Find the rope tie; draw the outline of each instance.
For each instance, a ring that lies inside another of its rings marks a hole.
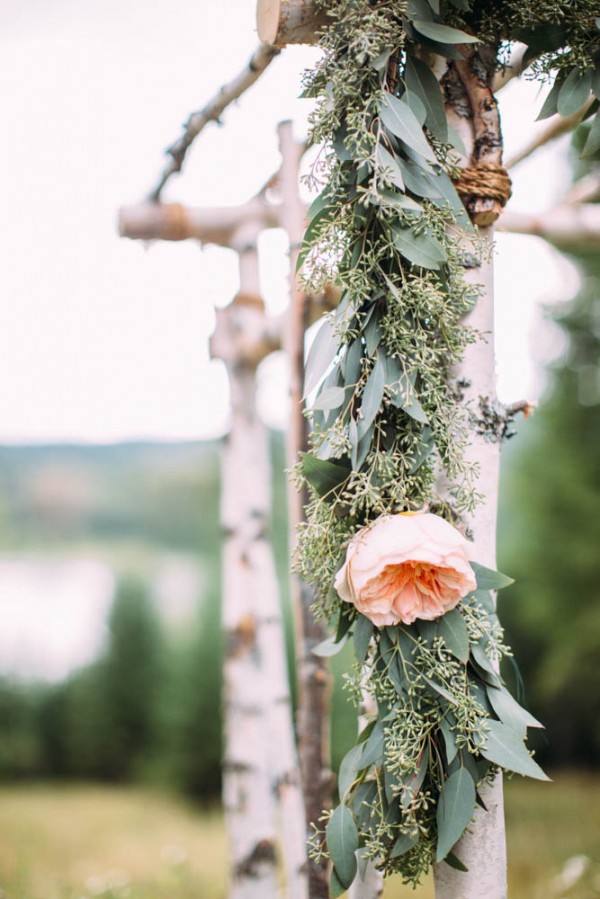
[[[501,164],[490,162],[479,162],[461,170],[459,179],[454,182],[458,195],[465,199],[475,197],[490,199],[494,200],[505,206],[512,194],[511,180],[506,169]]]

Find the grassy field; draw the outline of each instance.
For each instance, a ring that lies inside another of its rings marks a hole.
[[[19,787],[0,788],[0,899],[225,899],[226,848],[222,817],[217,810],[197,811],[170,797],[146,790],[89,787]],[[560,774],[551,786],[517,779],[507,784],[507,809],[509,856],[509,894],[512,899],[592,899],[600,896],[600,777]],[[415,891],[392,880],[386,884],[385,899],[431,899],[433,892],[430,882]]]

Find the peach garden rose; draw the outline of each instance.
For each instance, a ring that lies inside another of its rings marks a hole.
[[[463,597],[476,588],[475,575],[469,563],[469,543],[459,531],[439,516],[428,512],[386,515],[356,534],[348,546],[345,563],[335,577],[335,588],[342,599],[355,605],[357,610],[379,627],[401,623],[411,624],[417,619],[433,620],[455,607]]]

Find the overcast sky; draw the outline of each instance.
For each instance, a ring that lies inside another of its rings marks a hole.
[[[0,145],[3,197],[1,221],[0,442],[63,440],[104,441],[136,437],[193,438],[220,434],[227,421],[227,387],[221,366],[208,360],[208,337],[214,324],[213,307],[228,302],[238,286],[236,260],[230,252],[188,243],[144,246],[116,236],[118,206],[140,200],[152,185],[163,163],[162,150],[179,135],[181,122],[241,67],[256,45],[253,0],[222,0],[218,3],[179,0],[4,0],[0,33],[0,79],[4,138]],[[275,124],[284,117],[296,119],[300,133],[310,105],[298,99],[301,72],[316,56],[313,48],[289,48],[236,107],[226,112],[224,128],[208,127],[190,157],[183,176],[173,179],[166,197],[194,205],[233,204],[248,198],[278,166]],[[567,294],[574,284],[568,265],[536,239],[504,238],[498,245],[498,367],[500,396],[506,400],[537,397],[541,387],[540,362],[558,346],[551,330],[540,331],[539,302]],[[567,177],[563,144],[517,169],[513,208],[543,209],[559,196]],[[501,96],[507,147],[520,146],[539,105],[536,87],[525,85],[510,88]],[[264,291],[272,308],[281,308],[285,298],[286,263],[281,235],[272,234],[265,242]],[[282,421],[285,402],[280,363],[273,362],[264,376],[266,395],[263,404],[272,422]]]

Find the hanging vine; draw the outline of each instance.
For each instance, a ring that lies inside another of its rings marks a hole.
[[[436,860],[462,866],[452,849],[473,817],[481,784],[501,768],[544,780],[545,776],[526,747],[527,728],[541,726],[509,693],[499,674],[499,660],[507,654],[491,594],[511,581],[472,560],[465,520],[479,500],[476,469],[464,459],[471,413],[451,372],[468,344],[481,338],[462,322],[478,295],[464,280],[464,270],[485,251],[471,220],[487,225],[510,195],[510,183],[485,126],[476,136],[476,159],[466,173],[459,168],[460,138],[449,128],[444,103],[473,102],[471,78],[488,92],[482,102],[487,115],[496,114],[489,81],[510,40],[528,43],[526,63],[534,75],[554,82],[540,115],[570,114],[594,96],[586,115],[593,117],[584,153],[600,152],[600,3],[552,0],[487,2],[424,0],[364,2],[338,0],[323,4],[331,21],[321,36],[322,59],[307,77],[306,94],[318,99],[312,139],[323,147],[311,178],[321,191],[311,207],[300,263],[309,289],[316,292],[335,281],[342,292],[339,306],[322,325],[308,354],[306,391],[312,428],[311,449],[298,464],[297,477],[311,489],[306,524],[301,528],[296,566],[317,591],[316,613],[334,626],[335,636],[319,650],[331,655],[352,638],[357,662],[347,687],[358,704],[365,691],[375,699],[377,710],[342,763],[339,776],[340,805],[326,817],[327,850],[333,862],[331,896],[341,895],[369,858],[386,874],[397,872],[415,885]],[[425,60],[443,59],[441,83]],[[312,851],[324,852],[321,835],[317,834]]]

